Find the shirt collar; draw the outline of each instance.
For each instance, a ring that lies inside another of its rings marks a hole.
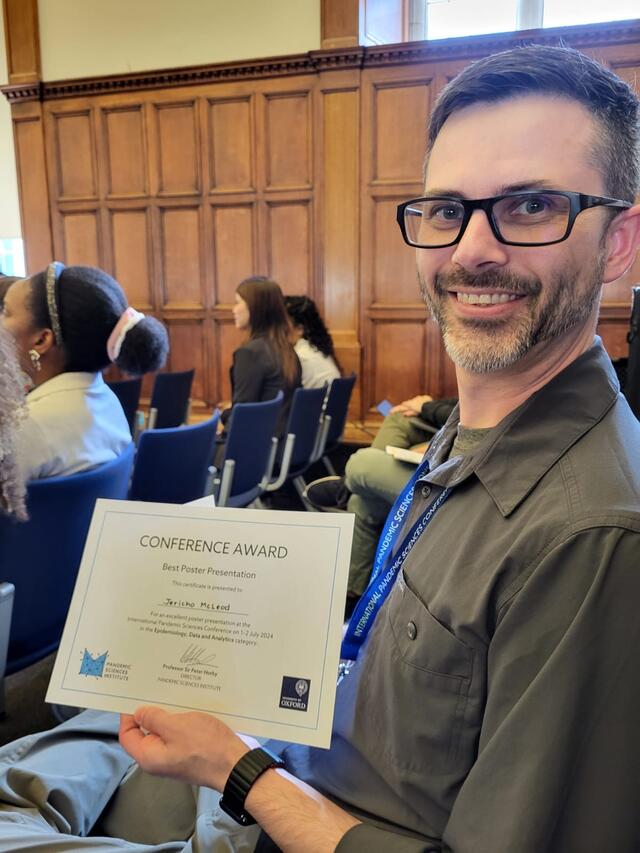
[[[97,388],[103,384],[102,373],[76,372],[66,372],[55,376],[33,389],[27,396],[28,402],[35,402],[53,393],[64,392],[71,390],[87,390],[93,387]]]
[[[548,470],[562,457],[567,450],[604,417],[619,395],[619,384],[610,360],[600,340],[596,337],[595,344],[501,421],[469,456],[447,459],[459,422],[459,407],[455,408],[444,427],[431,443],[427,456],[432,471],[423,478],[438,485],[454,487],[475,474],[491,496],[502,515],[506,517],[522,502]]]

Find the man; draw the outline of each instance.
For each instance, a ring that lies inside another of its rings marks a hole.
[[[639,239],[640,208],[631,206],[638,188],[638,102],[625,84],[587,58],[568,50],[533,46],[489,57],[466,69],[443,93],[431,118],[424,198],[400,206],[400,220],[409,243],[416,244],[421,287],[457,368],[460,405],[428,450],[429,471],[422,469],[394,551],[363,598],[388,595],[354,663],[339,685],[331,750],[286,747],[286,768],[262,772],[235,813],[245,808],[284,851],[454,851],[458,853],[580,853],[640,850],[640,731],[640,682],[636,658],[640,629],[637,608],[640,590],[640,427],[621,396],[608,358],[594,336],[601,285],[617,278],[631,265]],[[2,756],[11,767],[0,781],[11,810],[0,824],[0,849],[87,849],[110,849],[107,839],[70,840],[54,848],[50,832],[89,832],[123,770],[124,756],[102,741],[80,739],[99,724],[82,715],[76,724],[31,744],[15,745]],[[145,769],[219,790],[247,751],[246,743],[213,717],[144,708],[122,721],[121,742]],[[74,807],[88,773],[94,778],[92,818]],[[358,605],[348,637],[353,655],[368,616]],[[145,822],[164,819],[160,793]],[[106,820],[114,828],[114,812],[127,810],[121,793]],[[46,821],[38,836],[35,803]],[[45,756],[58,755],[64,771]],[[390,551],[385,533],[379,553]],[[409,496],[392,511],[401,515]],[[199,840],[189,849],[210,849]],[[201,814],[197,834],[209,818]]]

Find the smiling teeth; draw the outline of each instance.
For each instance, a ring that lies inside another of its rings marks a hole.
[[[515,294],[502,293],[486,294],[477,294],[456,292],[458,301],[467,304],[475,304],[484,305],[505,303],[509,301],[513,301],[518,298]]]

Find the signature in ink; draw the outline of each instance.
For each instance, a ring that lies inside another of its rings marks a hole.
[[[216,653],[205,655],[206,649],[195,644],[190,644],[180,658],[180,662],[187,665],[205,667],[218,668],[213,662],[216,657]]]

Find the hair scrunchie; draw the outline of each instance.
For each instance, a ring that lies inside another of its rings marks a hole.
[[[113,329],[107,342],[107,352],[111,362],[115,362],[119,355],[125,338],[128,332],[138,324],[146,316],[129,306],[122,314]]]

